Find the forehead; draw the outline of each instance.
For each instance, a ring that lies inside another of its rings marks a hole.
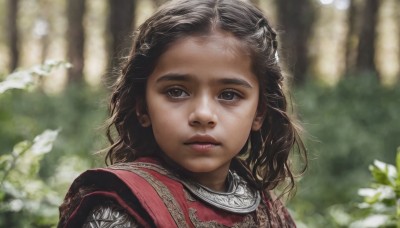
[[[190,49],[197,47],[202,48],[200,49],[208,48],[212,49],[221,53],[221,54],[225,54],[229,57],[246,57],[250,58],[250,53],[247,47],[244,43],[229,32],[218,29],[213,28],[209,34],[201,35],[195,35],[184,37],[172,43],[167,50],[173,49],[179,46],[179,49],[185,48]]]
[[[251,77],[255,77],[252,71],[252,65],[250,55],[245,46],[241,41],[228,32],[212,31],[211,33],[206,35],[188,36],[180,39],[171,44],[161,56],[158,60],[154,70],[149,79],[151,80],[152,76],[175,73],[180,74],[187,74],[199,76],[222,77],[238,75]]]

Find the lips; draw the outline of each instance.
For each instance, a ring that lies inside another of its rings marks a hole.
[[[221,143],[216,140],[216,139],[211,136],[207,135],[196,135],[190,138],[185,142],[183,143],[186,145],[194,144],[211,145],[220,145]]]
[[[185,145],[189,146],[191,149],[197,152],[204,153],[211,151],[211,150],[220,145],[221,145],[221,143],[211,136],[207,135],[195,135],[187,140],[184,144]]]

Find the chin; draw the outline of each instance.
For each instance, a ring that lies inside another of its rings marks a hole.
[[[192,173],[208,173],[213,171],[213,169],[209,169],[202,167],[198,167],[200,168],[195,168],[185,169]]]
[[[211,172],[217,169],[217,167],[209,164],[210,163],[206,164],[202,163],[196,163],[198,164],[190,165],[182,166],[188,171],[194,173],[206,173]]]

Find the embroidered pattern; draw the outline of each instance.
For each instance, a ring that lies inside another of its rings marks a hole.
[[[138,228],[141,226],[120,207],[114,203],[106,202],[104,205],[98,206],[92,209],[82,227],[83,228]]]
[[[201,221],[197,218],[196,214],[196,210],[192,208],[189,208],[189,216],[192,222],[196,228],[224,228],[228,227],[215,221]],[[261,227],[256,224],[252,215],[248,213],[244,218],[242,222],[236,223],[229,227],[237,228],[243,228],[241,227],[252,228]]]
[[[258,206],[260,202],[261,198],[258,192],[251,189],[247,185],[238,175],[234,173],[233,176],[233,184],[232,191],[224,193],[215,192],[194,182],[186,181],[182,181],[182,184],[186,186],[190,192],[209,204],[229,212],[244,214],[249,213],[255,211]]]
[[[192,194],[193,192],[186,184],[185,186],[186,181],[180,179],[168,170],[158,165],[144,162],[135,162],[131,163],[118,164],[108,167],[112,169],[120,169],[133,172],[145,179],[156,191],[163,201],[178,227],[189,227],[185,219],[183,211],[169,190],[164,184],[142,168],[154,171],[166,176],[183,184],[186,188],[183,189],[185,197],[188,201],[196,201]],[[242,221],[233,225],[232,227],[282,227],[291,228],[296,227],[290,216],[282,204],[268,200],[265,202],[259,203],[254,213],[247,213]],[[196,210],[193,208],[189,208],[189,218],[195,227],[227,227],[215,221],[200,221],[196,214]],[[238,177],[244,186],[248,187],[246,183],[239,177]],[[241,193],[244,188],[238,188]],[[221,207],[214,205],[218,208],[223,209]],[[204,198],[199,198],[204,201]],[[195,194],[196,197],[199,197]]]
[[[269,227],[269,223],[268,218],[266,206],[265,207],[264,203],[261,203],[259,207],[256,210],[256,214],[259,227]]]
[[[185,189],[183,189],[185,197],[188,201],[195,202],[196,202],[196,199]]]
[[[194,182],[178,177],[172,173],[168,170],[158,165],[149,163],[141,162],[130,163],[131,167],[132,166],[144,168],[155,171],[172,179],[180,182],[195,196],[208,204],[223,210],[230,212],[244,214],[249,213],[255,211],[261,201],[261,197],[258,191],[253,190],[248,186],[246,182],[235,173],[230,173],[232,181],[231,191],[224,193],[216,192],[209,189]]]
[[[130,171],[140,176],[146,180],[156,191],[160,197],[163,201],[171,215],[178,227],[188,227],[183,212],[178,203],[172,195],[166,186],[160,181],[155,178],[147,172],[137,168],[132,163],[127,165],[121,164],[111,166],[108,168],[115,169],[120,169]]]
[[[134,162],[130,163],[127,163],[126,162],[127,166],[131,166],[135,167],[144,168],[155,171],[163,175],[165,175],[171,178],[176,179],[176,177],[168,170],[163,167],[160,166],[155,164],[143,162]]]

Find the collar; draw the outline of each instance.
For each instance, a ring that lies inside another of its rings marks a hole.
[[[179,182],[191,193],[197,198],[207,204],[225,211],[241,214],[246,214],[255,211],[260,204],[261,198],[259,191],[251,188],[245,180],[234,172],[229,171],[228,176],[228,192],[218,192],[201,185],[198,183],[182,176],[166,168],[159,163],[159,161],[151,159],[140,159],[139,161],[131,162],[133,163],[118,164],[120,167],[125,165],[143,168],[153,170]]]

